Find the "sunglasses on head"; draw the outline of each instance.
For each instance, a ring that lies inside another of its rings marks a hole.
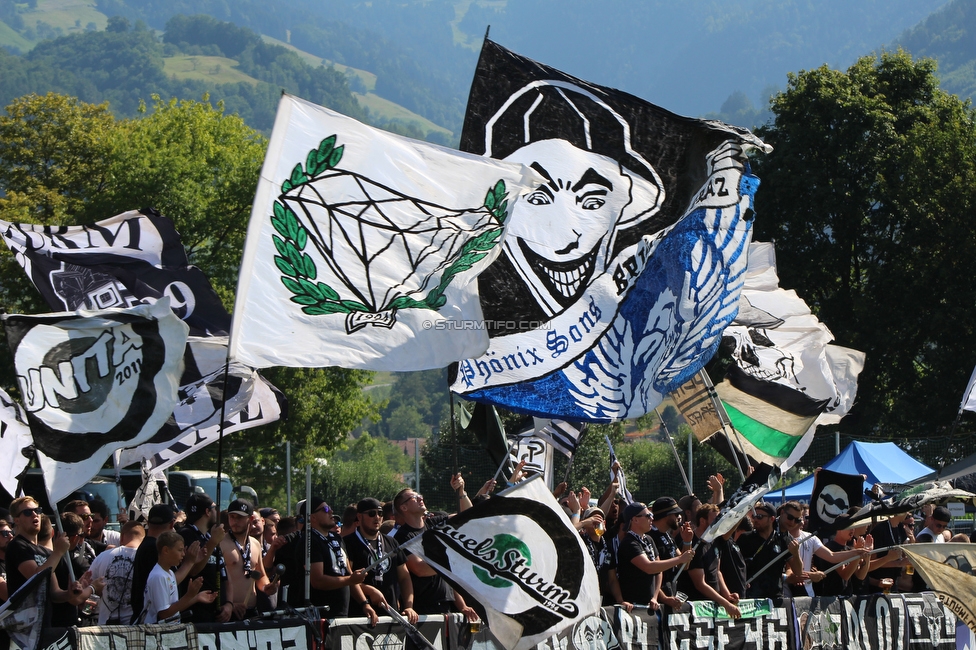
[[[368,517],[372,517],[381,516],[383,511],[374,509],[374,510],[365,511],[361,513]]]
[[[18,516],[23,516],[25,515],[32,516],[36,515],[39,516],[43,514],[43,508],[37,507],[35,508],[26,508],[21,510]]]

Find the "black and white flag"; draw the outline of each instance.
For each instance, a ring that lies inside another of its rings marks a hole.
[[[175,408],[188,327],[171,310],[167,297],[152,304],[104,311],[35,315],[6,315],[3,319],[17,377],[40,464],[52,503],[60,500],[89,480],[117,448],[139,444],[158,432]]]
[[[4,391],[0,388],[0,484],[10,495],[17,496],[20,478],[27,468],[30,460],[33,456],[33,441],[24,409]]]
[[[153,470],[162,471],[189,455],[219,439],[223,399],[227,401],[223,409],[224,435],[277,421],[285,413],[286,403],[284,395],[254,370],[239,363],[231,362],[225,379],[225,364],[227,360],[227,339],[223,337],[191,337],[188,341],[184,357],[185,366],[179,391],[179,401],[172,415],[161,430],[140,446],[122,449],[118,466],[125,467],[148,460]]]
[[[538,427],[540,420],[536,419],[537,424],[535,436],[548,443],[565,455],[571,457],[575,454],[576,450],[585,431],[585,424],[575,424],[562,420],[554,419]]]
[[[47,226],[0,222],[0,234],[46,302],[56,311],[95,310],[126,307],[153,302],[164,296],[169,297],[171,308],[190,326],[192,335],[227,335],[230,325],[230,318],[203,272],[189,263],[178,232],[170,219],[151,209],[123,213],[93,224],[78,226]]]
[[[589,559],[580,537],[539,476],[533,477],[451,518],[442,526],[425,531],[418,553],[453,585],[474,599],[470,604],[482,614],[495,637],[509,650],[528,650],[544,639],[598,610],[600,606],[599,586],[595,566]]]
[[[846,474],[824,469],[820,469],[816,474],[810,502],[810,517],[808,525],[808,529],[815,532],[824,531],[832,531],[835,520],[842,515],[846,515],[851,506],[862,506],[864,498],[863,490],[865,476],[857,474]]]

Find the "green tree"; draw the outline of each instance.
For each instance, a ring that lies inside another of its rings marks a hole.
[[[236,116],[224,114],[222,105],[213,106],[207,101],[163,101],[156,95],[153,107],[143,117],[119,122],[114,132],[113,152],[108,169],[112,181],[102,192],[90,197],[82,218],[92,221],[141,206],[152,206],[176,222],[191,263],[207,273],[226,306],[231,308],[251,205],[267,141]]]
[[[92,222],[136,207],[153,206],[174,220],[193,263],[205,270],[228,307],[232,303],[248,215],[265,146],[263,138],[234,116],[227,116],[207,102],[157,102],[149,115],[130,120],[115,120],[104,105],[95,107],[66,96],[27,96],[13,103],[0,119],[0,220],[58,225]],[[227,471],[237,479],[260,487],[268,479],[283,488],[285,471],[284,439],[294,444],[293,467],[304,467],[329,456],[362,421],[378,417],[377,407],[361,390],[372,378],[371,372],[333,368],[319,369],[274,368],[264,374],[289,398],[289,418],[274,425],[227,437],[226,444]],[[9,312],[35,313],[47,311],[6,248],[0,251],[0,307]],[[185,461],[184,467],[212,467],[217,451],[214,446]],[[5,387],[15,386],[10,356],[0,355],[0,379]]]
[[[939,89],[934,60],[914,60],[902,51],[862,58],[845,72],[823,67],[789,76],[788,88],[771,101],[775,122],[760,133],[775,151],[755,164],[763,185],[757,197],[756,240],[776,240],[781,285],[796,289],[835,336],[838,343],[866,352],[868,359],[859,379],[858,400],[844,423],[845,430],[857,436],[914,437],[944,430],[951,421],[976,357],[976,240],[972,233],[972,216],[976,207],[976,124],[971,106]]]

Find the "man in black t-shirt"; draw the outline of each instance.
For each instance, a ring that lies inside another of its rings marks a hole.
[[[465,603],[464,598],[453,590],[420,556],[408,552],[407,559],[407,567],[410,572],[414,591],[414,609],[420,614],[445,614],[454,611],[464,613],[470,621],[478,620],[477,612]],[[401,546],[414,537],[423,533],[428,524],[435,526],[447,519],[447,515],[426,519],[427,511],[422,495],[407,487],[394,497],[394,510],[398,514],[400,523],[394,538]]]
[[[656,549],[651,539],[647,534],[651,528],[653,515],[644,503],[634,502],[625,507],[621,516],[621,524],[626,531],[620,540],[617,555],[617,574],[622,598],[624,602],[648,607],[655,611],[659,605],[658,597],[660,592],[660,575],[663,571],[690,562],[696,553],[689,548],[677,557],[665,560],[658,559]]]
[[[864,585],[865,591],[869,593],[881,593],[884,588],[881,580],[888,578],[894,583],[901,574],[901,570],[909,561],[904,560],[902,551],[897,548],[891,548],[888,553],[879,558],[877,557],[872,563],[876,568],[870,571]],[[886,521],[879,522],[871,531],[875,548],[894,547],[906,543],[908,536],[901,524],[909,513],[905,512],[891,517]]]
[[[217,523],[217,507],[207,493],[194,493],[189,498],[185,507],[187,525],[179,531],[187,548],[195,542],[199,543],[205,550],[205,560],[192,566],[189,571],[186,579],[179,586],[180,595],[185,594],[190,580],[199,576],[203,576],[203,583],[200,590],[219,592],[219,598],[212,603],[200,602],[195,603],[182,614],[184,622],[202,623],[225,622],[229,621],[233,612],[233,604],[229,601],[226,588],[222,589],[221,579],[226,578],[220,544],[225,535],[224,525]]]
[[[347,617],[351,600],[361,606],[365,614],[375,623],[378,616],[363,594],[361,586],[367,574],[362,570],[355,570],[347,558],[346,550],[341,537],[332,530],[336,524],[335,516],[330,506],[321,498],[313,497],[310,504],[303,504],[300,514],[304,516],[306,523],[302,536],[297,539],[294,545],[295,555],[294,564],[299,567],[305,567],[305,535],[310,535],[310,603],[317,607],[328,607],[327,618]],[[300,606],[304,600],[304,570],[298,583],[294,582],[289,586],[289,601],[294,606]]]
[[[690,600],[709,600],[724,608],[732,619],[740,618],[741,614],[737,606],[739,595],[729,592],[720,570],[720,559],[717,548],[714,544],[701,541],[701,537],[718,515],[719,507],[713,504],[707,504],[699,507],[696,516],[696,525],[694,545],[696,553],[686,571],[678,576],[678,589],[686,594]]]
[[[665,560],[675,558],[683,551],[692,548],[693,532],[690,522],[683,523],[683,510],[672,497],[661,497],[652,503],[653,525],[648,534],[654,543],[660,558]],[[659,603],[665,604],[673,608],[679,608],[682,602],[674,598],[675,587],[673,583],[679,567],[674,567],[662,572],[661,593],[658,598]]]
[[[751,515],[754,531],[741,536],[737,542],[746,562],[747,573],[751,581],[747,586],[746,597],[751,598],[769,598],[777,601],[783,598],[783,576],[785,567],[788,563],[797,574],[802,573],[802,565],[799,555],[799,543],[791,538],[787,532],[780,530],[774,517],[776,509],[765,501],[756,504]],[[777,559],[772,565],[764,569],[773,559]],[[782,555],[785,550],[790,552]]]
[[[26,496],[11,501],[10,511],[17,525],[18,535],[9,542],[6,549],[6,560],[8,568],[8,588],[11,595],[31,577],[44,569],[51,568],[50,599],[53,604],[50,624],[57,626],[73,625],[72,612],[77,619],[77,607],[95,592],[95,586],[85,586],[79,582],[68,585],[67,554],[70,542],[68,537],[58,532],[53,539],[54,551],[38,545],[37,539],[41,524],[41,509],[32,497]]]
[[[362,586],[365,596],[378,614],[385,615],[385,605],[392,607],[406,617],[410,623],[417,623],[418,615],[413,607],[414,599],[412,582],[406,565],[405,555],[395,540],[379,532],[382,519],[383,503],[373,498],[365,498],[357,504],[357,530],[344,538],[349,558],[353,566],[365,569],[381,559],[381,564],[367,571],[367,576]],[[363,616],[361,605],[354,603],[350,605],[350,616]]]

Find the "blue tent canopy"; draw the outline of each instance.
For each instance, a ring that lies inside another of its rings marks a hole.
[[[868,476],[863,488],[869,489],[876,483],[886,483],[907,484],[920,477],[932,473],[933,469],[919,462],[891,442],[877,443],[869,443],[854,441],[822,468],[845,474],[863,474]],[[786,500],[809,502],[813,490],[815,477],[811,475],[785,488]],[[766,495],[765,500],[775,503],[780,503],[784,490],[777,490]]]

